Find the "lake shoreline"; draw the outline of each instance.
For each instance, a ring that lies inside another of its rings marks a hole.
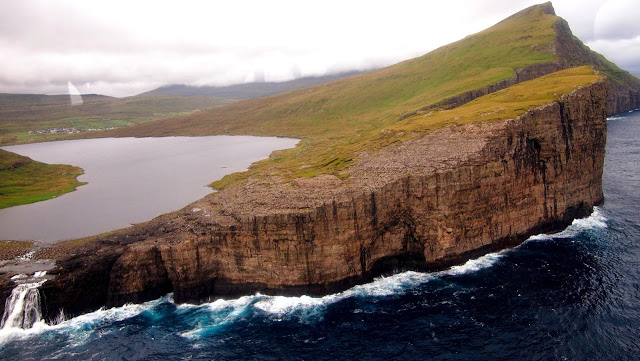
[[[210,137],[108,138],[61,141],[4,147],[7,151],[20,152],[42,162],[75,164],[81,167],[86,171],[78,180],[90,183],[72,192],[43,202],[8,208],[0,210],[0,239],[28,241],[32,240],[53,243],[65,240],[96,236],[128,227],[134,224],[148,221],[162,214],[178,210],[214,191],[207,185],[229,174],[245,170],[255,162],[268,158],[273,151],[293,147],[299,141],[291,138],[239,136],[208,136]]]

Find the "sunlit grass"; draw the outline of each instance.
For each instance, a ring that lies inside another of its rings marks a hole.
[[[341,171],[351,165],[357,153],[363,151],[371,152],[393,143],[407,140],[412,134],[454,125],[468,124],[473,122],[494,121],[515,118],[533,108],[558,99],[561,95],[569,93],[578,87],[598,81],[602,76],[596,75],[591,67],[584,66],[558,72],[499,91],[477,99],[460,107],[449,110],[424,112],[379,128],[355,131],[350,135],[344,135],[340,137],[328,138],[321,136],[307,136],[295,149],[274,152],[269,159],[255,164],[249,171],[230,175],[212,184],[214,188],[221,189],[236,181],[244,179],[250,175],[267,174],[276,174],[286,181],[299,177],[311,177],[323,174],[332,174],[343,178]]]
[[[72,191],[85,183],[77,181],[76,177],[83,173],[81,168],[68,165],[52,165],[34,161],[30,159],[4,150],[0,150],[0,209],[18,205],[36,202],[53,198]]]

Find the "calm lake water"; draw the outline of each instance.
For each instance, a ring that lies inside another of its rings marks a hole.
[[[292,297],[253,295],[196,305],[176,304],[170,295],[146,303],[101,310],[70,319],[57,325],[38,323],[31,329],[0,329],[0,360],[408,360],[596,360],[600,361],[637,360],[640,350],[640,200],[637,190],[640,179],[640,111],[609,120],[604,177],[605,203],[586,219],[577,220],[560,234],[534,236],[519,247],[487,255],[441,272],[433,273],[406,272],[323,297]]]
[[[0,240],[40,240],[48,242],[94,235],[149,220],[156,216],[179,209],[213,191],[207,185],[229,173],[244,170],[253,162],[266,158],[274,150],[294,147],[298,140],[285,138],[238,136],[214,136],[210,137],[122,138],[74,140],[11,146],[1,148],[42,162],[70,164],[81,167],[86,173],[77,179],[88,183],[75,191],[51,200],[0,210]]]

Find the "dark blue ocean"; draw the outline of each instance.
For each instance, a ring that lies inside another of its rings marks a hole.
[[[0,359],[13,360],[395,360],[640,360],[640,112],[610,118],[604,180],[606,202],[588,218],[576,221],[563,232],[552,235],[538,235],[516,248],[485,256],[443,272],[431,274],[407,272],[322,298],[300,297],[276,297],[257,295],[199,305],[175,305],[170,295],[148,303],[98,311],[52,326],[40,324],[29,330],[3,330],[0,334]]]

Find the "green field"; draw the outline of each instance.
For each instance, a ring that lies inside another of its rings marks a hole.
[[[76,178],[84,172],[81,168],[68,165],[52,165],[34,161],[29,158],[5,151],[0,149],[0,209],[16,205],[31,203],[53,198],[72,191],[85,183],[79,182]]]
[[[538,5],[524,10],[490,28],[416,58],[382,69],[326,84],[265,98],[244,101],[182,117],[157,121],[104,133],[119,136],[144,136],[242,134],[297,137],[303,140],[295,149],[275,152],[269,160],[260,163],[247,173],[235,174],[213,184],[217,188],[252,174],[277,174],[285,180],[322,174],[334,174],[340,177],[344,168],[350,166],[359,152],[370,152],[392,143],[406,139],[414,133],[455,123],[490,120],[480,114],[505,108],[495,115],[502,118],[517,116],[532,107],[554,99],[557,95],[597,79],[589,67],[561,73],[554,77],[528,83],[493,96],[487,97],[461,109],[434,112],[427,117],[403,117],[445,99],[513,77],[517,69],[536,64],[563,61],[562,55],[554,50],[559,37],[555,26],[562,20],[550,12],[546,5]],[[517,96],[514,101],[507,101],[509,96]]]
[[[185,110],[167,99],[158,97],[132,97],[119,100],[130,113],[109,109],[99,96],[89,97],[85,104],[100,113],[100,117],[66,113],[65,117],[56,116],[55,122],[75,127],[115,126],[140,123],[111,130],[89,132],[53,137],[193,136],[228,134],[296,137],[302,140],[295,149],[273,152],[269,159],[256,164],[247,172],[230,175],[211,184],[218,189],[249,176],[271,175],[285,181],[300,177],[311,177],[321,174],[332,174],[345,178],[344,168],[351,166],[360,152],[371,153],[387,145],[403,141],[417,133],[455,124],[513,118],[536,106],[549,102],[579,86],[591,83],[601,78],[594,70],[609,77],[613,85],[637,85],[639,81],[589,49],[573,36],[563,20],[553,14],[549,3],[528,8],[483,31],[437,49],[425,55],[378,70],[327,83],[263,98],[251,99],[172,118],[168,116]],[[514,86],[478,99],[452,110],[434,109],[424,112],[420,110],[452,97],[483,88],[514,76],[518,70],[532,65],[554,63],[573,68]],[[15,120],[0,122],[0,140],[4,142],[34,142],[34,135],[24,135],[25,124]],[[152,116],[144,112],[150,109],[157,111]],[[131,113],[137,114],[129,118],[124,115]],[[70,107],[74,112],[81,108]]]
[[[81,137],[90,137],[101,129],[134,125],[160,119],[190,114],[196,111],[231,103],[231,100],[208,97],[142,96],[118,98],[96,95],[83,95],[83,105],[71,105],[68,95],[0,94],[0,145],[20,144]],[[83,133],[71,135],[67,132],[53,133],[37,133],[51,128],[72,128]]]

